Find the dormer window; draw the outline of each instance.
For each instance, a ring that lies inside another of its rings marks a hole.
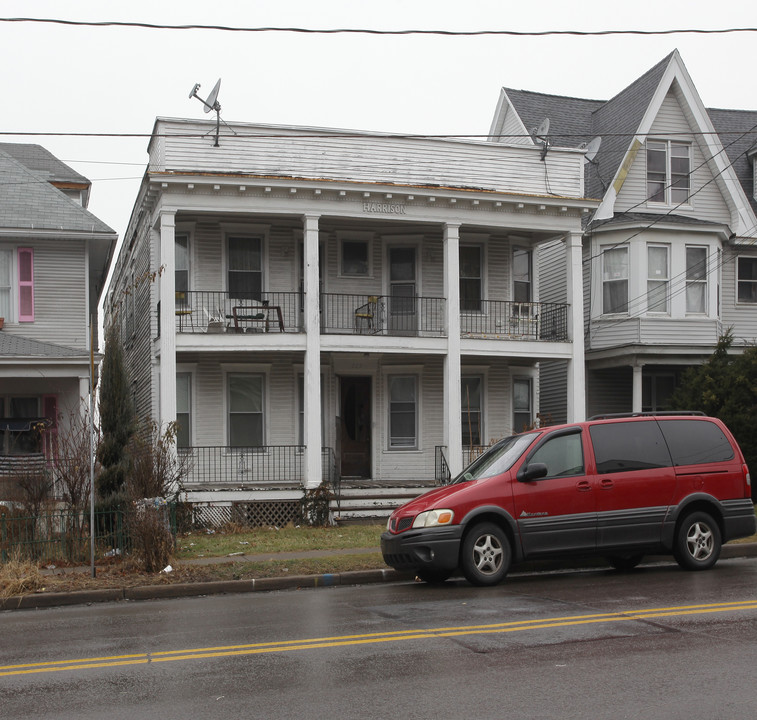
[[[647,195],[649,202],[660,203],[668,205],[675,205],[688,202],[690,191],[690,179],[691,165],[689,144],[673,141],[647,140]]]

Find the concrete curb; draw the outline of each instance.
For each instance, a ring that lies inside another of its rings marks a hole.
[[[40,608],[130,600],[131,601],[201,596],[217,594],[229,594],[328,587],[413,580],[413,575],[386,568],[373,570],[362,570],[331,574],[290,576],[256,579],[182,583],[124,588],[85,590],[66,593],[38,593],[11,597],[0,601],[0,610],[10,610]],[[552,561],[520,563],[512,574],[540,570],[545,571],[562,568],[586,568],[595,566],[590,560],[567,562]],[[728,559],[740,557],[757,557],[757,543],[736,543],[723,546],[720,559]],[[670,556],[650,556],[650,560],[671,560]]]

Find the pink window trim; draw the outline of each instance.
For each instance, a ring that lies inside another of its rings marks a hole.
[[[34,322],[34,286],[33,263],[33,248],[18,248],[18,273],[19,283],[18,292],[19,322]]]

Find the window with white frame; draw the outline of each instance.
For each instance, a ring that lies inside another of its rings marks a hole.
[[[513,393],[513,433],[519,433],[533,426],[532,395],[532,378],[514,378],[512,387]]]
[[[671,205],[675,204],[686,203],[690,195],[691,149],[689,144],[667,140],[647,140],[647,197],[649,201]]]
[[[612,247],[602,251],[603,314],[628,313],[628,298],[629,254],[627,245],[619,247]]]
[[[44,427],[39,416],[41,398],[35,396],[9,396],[0,398],[0,455],[22,455],[42,452],[42,431]]]
[[[340,257],[340,266],[341,274],[345,276],[366,277],[370,275],[369,241],[365,240],[345,238],[341,240]]]
[[[670,313],[669,300],[670,296],[669,287],[670,282],[669,261],[669,247],[664,245],[647,245],[647,268],[648,272],[647,287],[647,311],[655,313]]]
[[[188,234],[179,234],[177,233],[175,237],[175,294],[177,307],[189,305],[187,293],[189,289],[189,238]]]
[[[757,303],[757,258],[747,257],[739,257],[737,260],[737,301],[740,303]]]
[[[13,252],[9,249],[0,249],[0,316],[9,321],[11,317],[12,295],[13,256]]]
[[[517,248],[513,250],[513,301],[520,303],[532,302],[532,251],[523,249]]]
[[[177,425],[176,444],[178,449],[185,449],[191,446],[191,373],[177,373],[176,380],[176,419]]]
[[[694,314],[705,314],[707,310],[707,247],[686,246],[686,312]]]
[[[418,445],[417,429],[418,407],[418,378],[413,375],[396,375],[388,377],[389,449],[417,449]]]
[[[462,442],[464,447],[482,444],[482,394],[483,378],[479,376],[462,376],[461,381],[462,434]]]
[[[228,424],[229,446],[234,447],[259,447],[264,445],[264,376],[260,374],[239,374],[228,374]]]
[[[459,251],[459,268],[460,310],[466,312],[481,312],[481,302],[483,298],[483,280],[482,275],[483,263],[482,259],[483,251],[482,246],[470,245],[460,246]]]
[[[261,295],[263,283],[262,243],[262,236],[252,236],[230,235],[228,239],[228,289],[230,298],[244,300],[261,300]]]

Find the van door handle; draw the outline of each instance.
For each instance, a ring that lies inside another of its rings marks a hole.
[[[612,489],[614,486],[613,480],[609,479],[602,479],[600,484],[602,489]]]
[[[586,480],[581,480],[583,481],[579,481],[576,485],[578,491],[587,491],[591,490],[591,484]]]

